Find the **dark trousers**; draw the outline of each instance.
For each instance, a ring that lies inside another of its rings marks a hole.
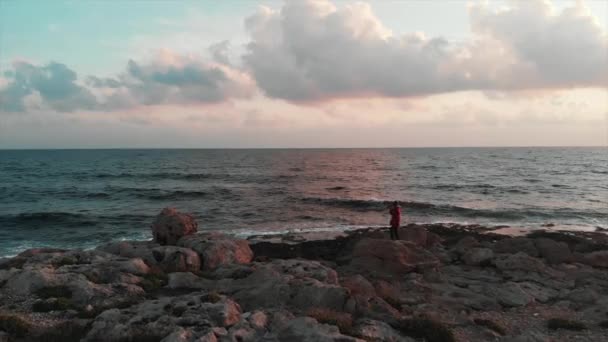
[[[398,227],[395,227],[391,226],[390,229],[390,234],[391,240],[399,240],[400,238],[399,239]]]

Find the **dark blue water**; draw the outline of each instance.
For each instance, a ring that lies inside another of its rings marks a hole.
[[[154,217],[164,206],[171,206],[195,214],[202,229],[242,233],[314,229],[345,229],[357,226],[386,225],[386,201],[402,200],[406,222],[451,222],[534,227],[549,223],[572,229],[591,229],[608,226],[608,149],[601,148],[469,148],[447,149],[348,149],[326,150],[74,150],[0,151],[0,255],[10,255],[26,248],[39,246],[90,247],[109,240],[146,238],[150,236],[148,228]]]

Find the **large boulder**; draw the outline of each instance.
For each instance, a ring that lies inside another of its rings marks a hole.
[[[552,264],[557,264],[571,261],[572,257],[572,254],[568,246],[565,242],[559,242],[552,239],[546,238],[536,238],[535,241],[535,245],[541,257],[546,260],[547,263]]]
[[[180,246],[194,250],[200,257],[203,270],[213,270],[223,265],[232,264],[246,264],[251,262],[253,258],[253,253],[247,240],[231,238],[227,236],[219,234],[202,234],[198,235],[189,235],[182,238],[176,243]]]
[[[439,265],[439,260],[432,253],[409,242],[403,241],[397,241],[382,239],[377,239],[363,238],[354,247],[350,264],[353,269],[361,270],[373,274],[385,274],[397,276],[412,271],[433,268]]]
[[[198,229],[198,225],[197,223],[192,215],[179,213],[175,208],[164,208],[156,218],[151,227],[153,235],[155,241],[162,245],[175,245],[179,239],[185,236],[191,235],[196,233]]]

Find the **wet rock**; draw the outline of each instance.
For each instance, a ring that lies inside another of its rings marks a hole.
[[[392,276],[396,276],[416,270],[421,270],[435,267],[439,265],[439,260],[427,250],[405,241],[395,241],[383,239],[372,239],[364,238],[357,243],[353,250],[350,265],[353,269],[364,271],[373,274],[387,274]]]
[[[196,233],[198,229],[198,225],[192,215],[179,213],[175,208],[164,208],[156,218],[151,227],[154,241],[162,245],[175,245],[179,239],[185,236],[191,235]]]
[[[204,235],[189,235],[179,240],[178,245],[184,247],[192,249],[200,256],[203,270],[213,270],[220,266],[230,264],[246,264],[251,262],[253,258],[253,253],[247,240],[229,238],[229,237],[221,235]]]
[[[572,254],[568,246],[565,242],[560,242],[547,238],[538,238],[534,240],[537,249],[541,257],[546,260],[547,263],[552,264],[557,264],[561,263],[568,262],[572,259]]]

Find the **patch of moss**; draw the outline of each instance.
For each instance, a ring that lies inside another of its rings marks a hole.
[[[32,311],[36,312],[64,311],[74,308],[73,304],[70,300],[66,298],[61,297],[53,300],[40,300],[36,302],[32,305]]]
[[[71,298],[73,292],[66,286],[52,286],[48,287],[44,287],[36,291],[35,294],[39,297],[44,299],[51,298]]]
[[[351,334],[353,326],[352,325],[353,322],[351,314],[340,312],[325,308],[312,308],[307,312],[307,316],[311,317],[315,319],[320,323],[329,324],[334,325],[338,327],[341,333],[346,334]]]
[[[474,323],[478,325],[483,326],[501,335],[506,335],[506,329],[502,326],[495,322],[491,320],[486,319],[482,319],[476,318],[475,320],[474,318]]]
[[[200,300],[203,302],[217,303],[218,302],[222,300],[222,296],[216,291],[212,291],[208,293],[202,296],[201,296]]]
[[[400,320],[396,323],[393,323],[394,327],[406,335],[416,338],[421,338],[428,342],[457,342],[451,329],[440,321],[428,317],[422,316],[409,319]]]
[[[13,314],[4,314],[0,313],[0,331],[4,331],[8,333],[17,337],[26,337],[31,328],[30,323],[26,319],[21,316]]]
[[[581,331],[587,329],[586,325],[582,323],[577,321],[559,318],[552,318],[547,321],[547,327],[551,330],[556,330],[560,329],[576,331]]]

